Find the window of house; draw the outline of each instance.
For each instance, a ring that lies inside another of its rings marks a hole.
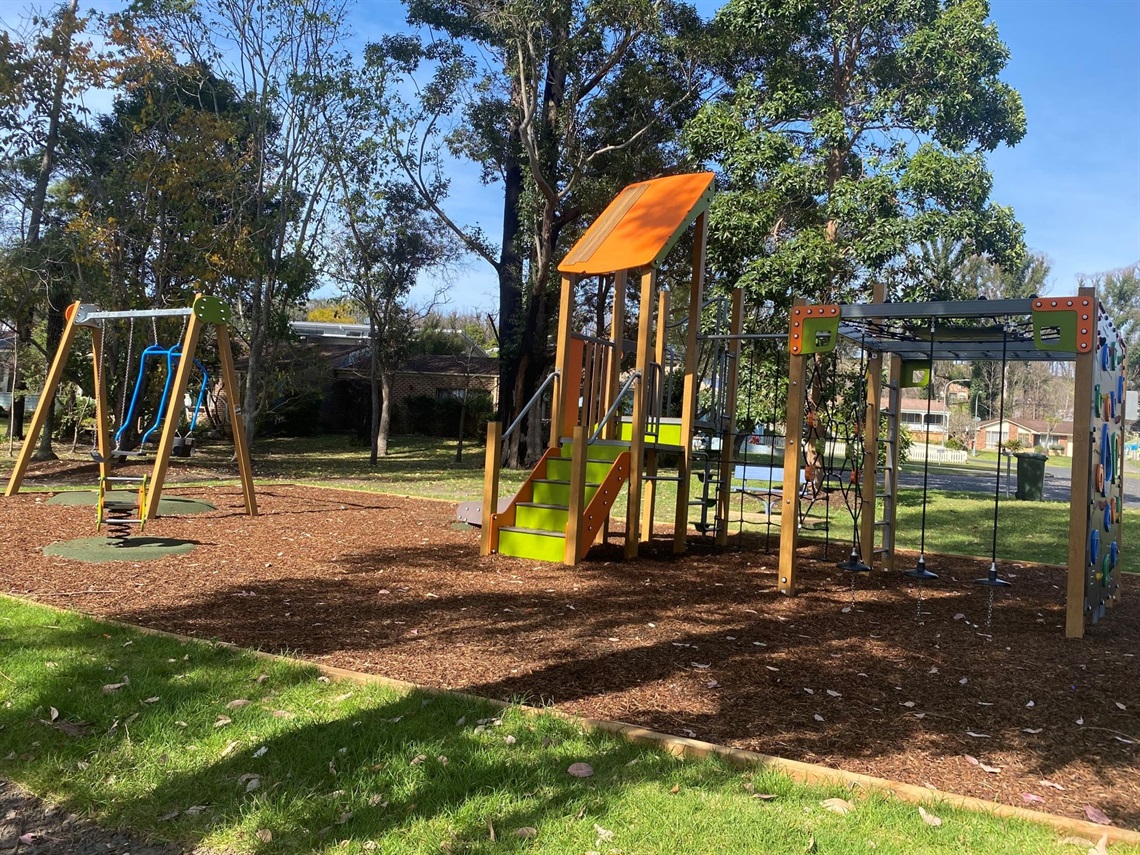
[[[462,401],[464,397],[464,390],[461,388],[436,388],[436,403],[443,403],[450,400],[458,400]]]

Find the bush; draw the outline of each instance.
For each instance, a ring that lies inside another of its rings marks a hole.
[[[319,416],[322,397],[320,393],[314,390],[308,390],[277,399],[265,416],[261,431],[264,435],[285,436],[312,436],[320,433]]]
[[[959,437],[950,437],[945,444],[946,448],[953,450],[966,450],[966,445]]]
[[[458,439],[460,416],[464,415],[464,436],[481,436],[486,422],[492,418],[494,412],[490,395],[482,391],[469,391],[465,414],[462,399],[458,397],[447,397],[439,400],[429,395],[410,396],[404,399],[403,408],[407,423],[403,426],[409,433]]]

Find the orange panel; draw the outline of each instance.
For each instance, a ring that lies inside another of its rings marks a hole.
[[[713,192],[714,173],[706,172],[663,177],[627,186],[610,204],[565,257],[559,267],[560,272],[592,275],[654,265],[659,262],[685,227],[707,208]]]

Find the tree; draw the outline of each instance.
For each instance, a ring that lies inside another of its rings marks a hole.
[[[999,78],[1009,53],[989,22],[986,0],[813,0],[772,4],[730,0],[714,20],[719,63],[727,91],[704,107],[685,131],[695,157],[719,165],[721,190],[710,215],[710,270],[723,283],[744,285],[754,297],[786,306],[793,294],[826,303],[869,298],[871,281],[905,269],[908,252],[931,242],[1010,265],[1023,253],[1022,230],[1010,209],[992,203],[985,154],[1001,144],[1013,145],[1024,135],[1025,121],[1020,96]]]
[[[441,208],[434,209],[473,251],[494,268],[499,278],[500,419],[507,420],[525,404],[548,367],[547,334],[557,288],[554,265],[561,247],[625,184],[669,168],[680,156],[672,144],[679,126],[695,107],[703,80],[695,47],[702,26],[694,10],[685,3],[638,0],[589,0],[583,3],[484,0],[410,1],[409,21],[448,33],[466,54],[454,57],[437,79],[435,107],[416,121],[419,132],[409,136],[419,148],[443,116],[458,111],[463,121],[449,139],[452,151],[482,164],[484,182],[503,182],[505,220],[497,249],[477,231],[468,230]],[[541,444],[539,419],[530,419],[527,431],[529,457],[535,457]],[[429,184],[415,167],[407,175],[422,190]],[[519,462],[518,447],[513,439],[507,452],[512,466]]]
[[[1140,261],[1115,270],[1079,277],[1079,285],[1084,286],[1095,286],[1099,297],[1123,338],[1128,355],[1126,384],[1129,389],[1140,389]]]
[[[439,225],[426,210],[416,190],[405,183],[389,182],[372,192],[362,192],[345,184],[342,202],[345,212],[344,250],[334,268],[346,295],[362,307],[368,316],[370,353],[370,374],[372,407],[370,464],[376,465],[378,457],[387,455],[391,416],[392,374],[405,358],[416,336],[417,316],[407,303],[410,291],[421,273],[448,260],[455,244],[441,237]]]
[[[248,434],[254,436],[258,417],[273,394],[266,376],[272,373],[273,347],[287,336],[288,310],[301,306],[316,280],[331,173],[326,153],[341,130],[335,103],[341,92],[335,84],[347,61],[342,45],[348,40],[347,0],[200,0],[194,3],[157,0],[135,7],[140,19],[156,22],[184,55],[229,79],[249,106],[253,184],[249,198],[242,201],[249,215],[244,225],[256,255],[245,279],[233,283],[241,309],[241,329],[247,335],[248,369],[242,408]]]

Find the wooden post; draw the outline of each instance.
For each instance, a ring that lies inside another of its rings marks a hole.
[[[801,442],[806,404],[806,356],[790,353],[784,467],[782,490],[782,500],[778,586],[781,593],[791,596],[796,594],[796,553],[798,537],[800,502],[800,472],[802,463]],[[799,297],[793,301],[793,307],[805,305],[805,301]]]
[[[1084,634],[1085,622],[1086,552],[1089,535],[1090,477],[1092,462],[1092,407],[1094,361],[1097,349],[1092,352],[1076,354],[1074,372],[1073,439],[1073,451],[1071,467],[1071,487],[1065,633],[1067,638],[1081,638]],[[1079,296],[1092,298],[1091,316],[1093,327],[1098,323],[1099,309],[1094,288],[1081,287],[1078,291]]]
[[[66,311],[67,321],[43,387],[22,447],[10,477],[5,493],[6,498],[19,492],[28,465],[33,455],[48,412],[53,405],[55,394],[62,377],[76,333],[75,317],[81,303],[75,302]]]
[[[652,268],[642,274],[639,305],[638,334],[635,371],[640,372],[640,379],[636,386],[633,401],[630,472],[624,553],[626,559],[637,558],[640,535],[640,522],[642,489],[644,470],[644,445],[647,416],[647,397],[651,339],[657,271]]]
[[[228,329],[225,324],[215,324],[217,349],[222,369],[223,385],[231,422],[231,429],[247,513],[254,517],[258,513],[247,437],[239,405],[239,392]]]
[[[576,387],[572,392],[567,381],[570,355],[570,342],[574,291],[580,276],[574,275],[562,275],[561,281],[555,367],[559,374],[558,378],[553,382],[550,435],[548,446],[552,448],[559,447],[569,396],[577,393]],[[526,402],[516,402],[516,406],[521,408]]]
[[[99,468],[101,480],[111,475],[111,445],[109,423],[106,379],[103,367],[103,327],[92,326],[91,331],[91,338],[93,362],[94,394],[96,405],[96,443],[100,459]]]
[[[502,452],[502,422],[488,422],[484,477],[484,486],[481,516],[480,555],[485,556],[490,555],[495,548],[497,539],[493,530],[493,516],[497,511],[501,456]]]
[[[688,527],[689,500],[692,472],[692,444],[696,414],[698,389],[697,382],[700,325],[704,294],[704,267],[707,236],[707,212],[702,212],[698,217],[694,229],[694,241],[685,352],[685,374],[682,405],[681,438],[682,449],[678,465],[677,501],[675,515],[673,552],[677,554],[685,552]]]
[[[621,365],[624,354],[624,345],[626,294],[628,271],[620,270],[614,273],[614,292],[612,296],[612,306],[610,330],[610,340],[613,344],[603,403],[603,416],[612,404],[621,385]],[[607,439],[616,439],[620,437],[620,423],[621,417],[620,413],[604,428],[602,436]],[[608,539],[611,521],[608,514],[598,534],[598,542],[604,542]]]
[[[721,448],[719,466],[719,481],[717,489],[717,500],[715,544],[721,547],[728,544],[728,520],[731,496],[731,480],[734,469],[736,434],[736,418],[741,342],[738,337],[729,341],[729,368],[726,380],[726,424],[721,427]],[[730,334],[737,336],[741,335],[743,324],[743,290],[737,287],[732,293],[730,324]]]
[[[667,327],[670,308],[670,294],[668,290],[662,290],[659,295],[656,323],[656,337],[654,354],[654,360],[660,368],[660,383],[655,389],[658,399],[656,405],[660,405],[663,398],[665,376],[664,365]],[[646,473],[650,480],[646,481],[646,491],[641,524],[643,540],[652,540],[656,492],[656,478],[658,471],[658,449],[656,443],[648,448],[646,456]]]
[[[575,566],[580,559],[580,542],[579,534],[582,524],[582,517],[586,506],[585,499],[585,487],[587,467],[587,426],[576,425],[573,432],[571,457],[567,523],[565,531],[564,564],[568,566]]]
[[[174,439],[185,407],[184,400],[190,374],[194,366],[194,358],[203,323],[193,312],[189,318],[173,383],[171,387],[159,442],[155,451],[155,459],[146,502],[145,518],[149,520],[157,517],[164,479],[167,472]],[[235,443],[238,435],[238,423],[233,424]],[[229,389],[227,389],[227,399],[233,400]]]

